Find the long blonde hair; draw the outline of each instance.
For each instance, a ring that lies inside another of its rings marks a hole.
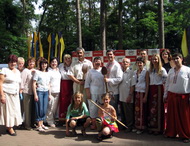
[[[162,75],[162,64],[161,59],[159,54],[155,54],[153,55],[152,56],[150,66],[150,72],[153,72],[155,70],[158,75]],[[155,68],[152,62],[153,57],[154,58],[157,57],[158,59],[158,66]]]
[[[83,109],[82,106],[84,99],[83,98],[83,94],[81,92],[77,92],[73,95],[71,103],[71,108],[69,109],[73,110],[74,109],[75,101],[74,101],[77,96],[81,97],[81,102],[79,106],[79,112],[82,112]]]

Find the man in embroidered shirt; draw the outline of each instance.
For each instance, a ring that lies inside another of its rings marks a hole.
[[[122,72],[121,66],[115,59],[114,51],[112,50],[107,50],[106,54],[108,59],[108,62],[106,66],[107,70],[107,75],[105,79],[104,77],[105,82],[107,82],[108,86],[108,92],[111,91],[113,92],[114,96],[113,100],[112,98],[110,104],[115,108],[117,113],[118,113],[118,109],[119,93],[119,87],[118,89],[119,84],[122,80],[123,74],[123,70]]]

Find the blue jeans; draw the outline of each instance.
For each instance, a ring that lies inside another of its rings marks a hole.
[[[35,101],[36,116],[36,121],[43,121],[45,120],[48,104],[48,100],[49,92],[47,91],[37,91],[38,99],[38,101]]]

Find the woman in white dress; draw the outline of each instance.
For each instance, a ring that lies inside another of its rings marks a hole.
[[[20,72],[16,68],[18,57],[15,55],[10,55],[8,58],[8,68],[3,68],[0,72],[0,125],[5,125],[7,128],[7,133],[12,136],[16,136],[16,134],[13,128],[13,126],[22,124],[22,120],[21,113],[19,95],[19,84],[21,81]]]
[[[90,69],[87,73],[85,84],[86,93],[87,95],[87,99],[91,99],[98,104],[102,103],[101,96],[105,93],[104,86],[104,77],[101,72],[102,67],[101,66],[102,62],[100,57],[95,57],[93,61],[93,69]],[[91,129],[95,129],[96,127],[96,119],[98,116],[98,108],[90,101],[88,101],[90,116],[92,119],[92,124]]]

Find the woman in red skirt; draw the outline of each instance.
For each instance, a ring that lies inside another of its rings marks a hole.
[[[150,78],[149,88],[148,107],[148,127],[149,133],[152,133],[156,135],[162,133],[163,133],[164,127],[164,109],[163,98],[163,94],[164,90],[163,85],[165,82],[167,77],[167,73],[165,69],[162,66],[161,60],[159,54],[156,54],[152,56],[149,72],[149,80]]]
[[[64,62],[63,63],[59,65],[59,69],[61,74],[61,82],[60,97],[59,114],[59,120],[63,120],[64,122],[66,115],[68,106],[70,105],[73,93],[73,81],[68,77],[69,71],[71,64],[72,60],[71,55],[67,54],[65,54],[63,60],[64,58]]]

